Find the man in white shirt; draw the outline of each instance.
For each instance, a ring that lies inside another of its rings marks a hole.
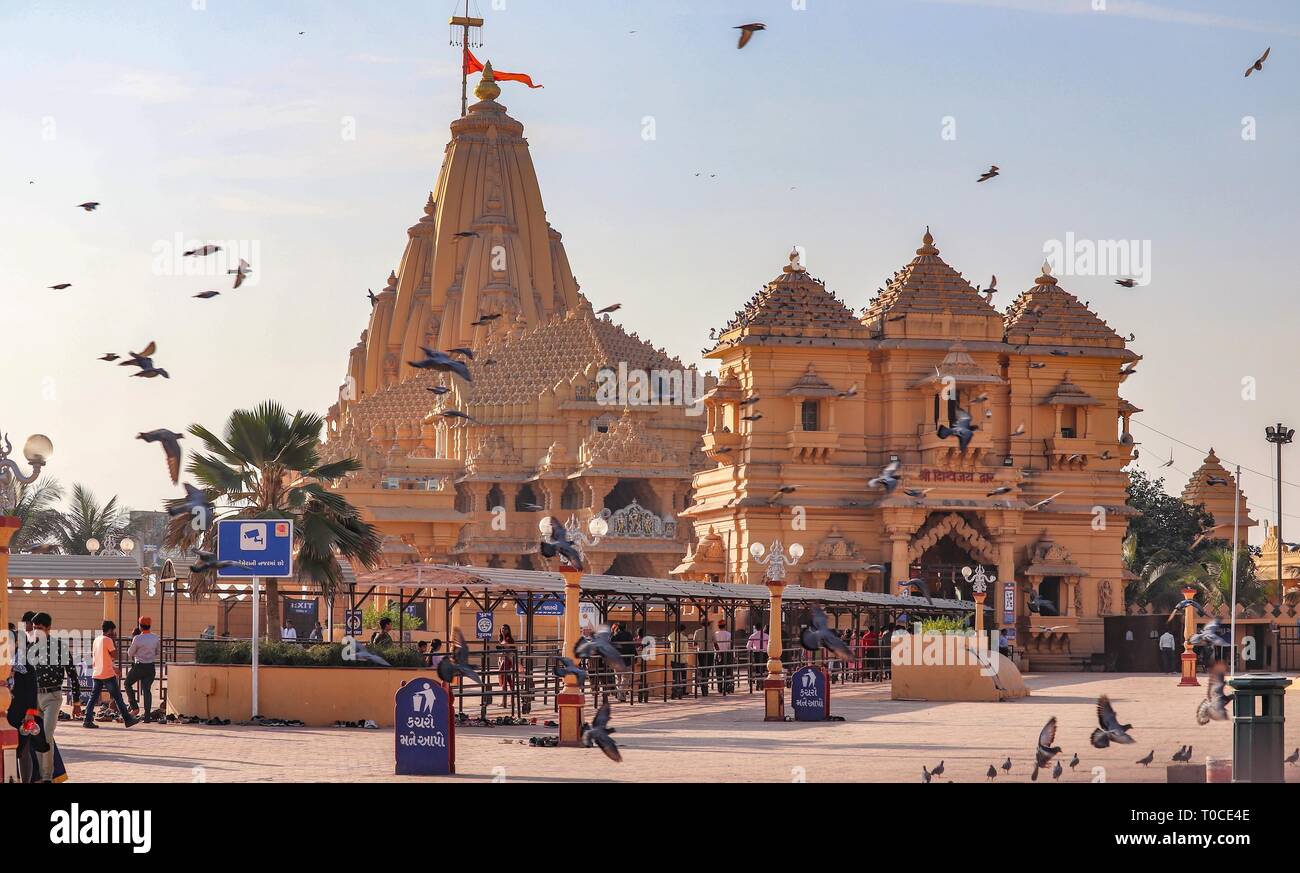
[[[286,616],[283,620],[283,626],[281,630],[281,641],[296,641],[297,637],[296,629],[289,621]]]
[[[731,667],[732,659],[732,634],[727,630],[725,620],[718,620],[717,630],[714,635],[717,681],[721,692],[725,695],[734,691]]]
[[[749,654],[751,681],[755,681],[762,676],[767,659],[767,650],[769,642],[769,637],[762,626],[756,626],[747,639],[746,648]]]
[[[1175,646],[1175,640],[1174,636],[1170,631],[1166,630],[1164,634],[1159,638],[1159,648],[1162,667],[1166,673],[1175,673],[1175,660],[1174,656]]]

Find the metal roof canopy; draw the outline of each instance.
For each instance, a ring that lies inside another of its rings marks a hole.
[[[119,555],[71,555],[11,554],[9,562],[8,578],[12,580],[43,579],[66,580],[141,580],[143,571],[135,557]]]
[[[419,564],[366,572],[357,577],[357,583],[391,589],[472,590],[508,593],[563,593],[564,581],[560,573],[498,568],[461,567]],[[766,602],[770,599],[768,589],[762,585],[729,584],[624,576],[584,575],[581,584],[583,594],[618,595],[633,597],[702,599]],[[867,606],[948,612],[969,612],[977,608],[973,602],[937,598],[928,603],[924,598],[865,592],[852,592],[787,585],[782,593],[787,602],[816,603],[834,606]]]

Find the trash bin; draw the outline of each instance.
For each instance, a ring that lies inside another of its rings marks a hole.
[[[1284,783],[1284,705],[1285,689],[1291,684],[1291,680],[1279,674],[1255,672],[1238,675],[1227,682],[1234,690],[1233,748],[1234,782]]]

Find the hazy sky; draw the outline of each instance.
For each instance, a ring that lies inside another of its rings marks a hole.
[[[1291,0],[1212,2],[1089,0],[653,0],[478,0],[488,25],[480,55],[501,69],[530,72],[545,90],[505,83],[502,101],[526,127],[551,222],[561,231],[584,292],[599,306],[621,300],[627,326],[692,363],[717,327],[784,264],[791,244],[806,246],[809,268],[857,308],[910,257],[929,223],[946,260],[977,283],[999,275],[999,309],[1034,280],[1049,239],[1150,241],[1150,285],[1125,291],[1108,276],[1063,276],[1060,281],[1126,335],[1145,359],[1123,390],[1153,428],[1268,474],[1273,466],[1262,428],[1280,418],[1300,427],[1292,338],[1300,316],[1293,265],[1300,197],[1300,5]],[[369,316],[365,289],[382,287],[435,181],[450,123],[459,110],[458,51],[447,44],[451,0],[310,3],[305,0],[0,0],[0,284],[8,314],[1,423],[16,439],[41,430],[57,445],[49,473],[146,510],[172,494],[159,449],[132,439],[140,429],[222,424],[229,411],[266,398],[323,412],[334,399],[348,354]],[[177,240],[234,243],[255,254],[256,283],[231,292],[220,257],[208,264],[221,276],[178,275],[172,259]],[[172,380],[142,380],[94,358],[152,341]],[[1136,425],[1148,469],[1173,454],[1177,489],[1202,455]],[[1256,518],[1272,517],[1273,490],[1264,476],[1243,478]],[[769,26],[739,53],[733,26],[752,20]],[[1300,486],[1286,486],[1288,524],[1300,539]],[[1288,450],[1289,481],[1300,483],[1300,444]],[[1243,79],[1245,67],[1271,45],[1264,71]],[[1003,175],[979,186],[974,178],[994,162]],[[211,287],[225,293],[206,303],[190,296]],[[73,208],[86,199],[104,203],[94,215]]]

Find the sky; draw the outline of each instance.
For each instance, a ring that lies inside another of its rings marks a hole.
[[[1057,275],[1145,356],[1121,392],[1144,410],[1134,428],[1144,467],[1178,491],[1208,449],[1249,469],[1242,480],[1256,520],[1273,519],[1272,450],[1263,427],[1300,418],[1300,388],[1290,347],[1300,314],[1293,264],[1300,190],[1300,5],[1290,0],[654,0],[478,0],[486,45],[476,53],[502,70],[529,72],[544,90],[506,83],[501,101],[525,125],[551,223],[562,232],[575,275],[597,307],[620,301],[625,325],[692,364],[708,336],[781,268],[792,245],[804,246],[808,268],[856,308],[912,257],[927,224],[947,261],[977,284],[997,274],[999,309],[1032,284],[1051,240],[1134,240],[1147,284],[1124,290],[1112,275]],[[133,439],[140,430],[222,425],[230,411],[268,399],[323,413],[336,397],[348,355],[369,317],[366,289],[383,287],[436,180],[451,120],[459,114],[459,52],[447,43],[452,0],[357,2],[226,0],[0,0],[0,286],[7,317],[0,424],[18,447],[31,431],[53,438],[49,475],[145,510],[174,495],[158,448]],[[230,290],[225,253],[200,263],[177,256],[188,244],[213,241],[251,257],[257,273],[242,290]],[[96,356],[139,349],[152,340],[171,379],[138,380]],[[1300,442],[1284,453],[1284,525],[1300,532]],[[732,27],[756,20],[768,26],[741,52]],[[1244,78],[1245,67],[1271,46],[1263,71]],[[974,183],[991,163],[1002,169],[996,180]],[[224,292],[208,302],[190,296],[211,288]],[[103,203],[93,214],[74,207],[87,199]]]

